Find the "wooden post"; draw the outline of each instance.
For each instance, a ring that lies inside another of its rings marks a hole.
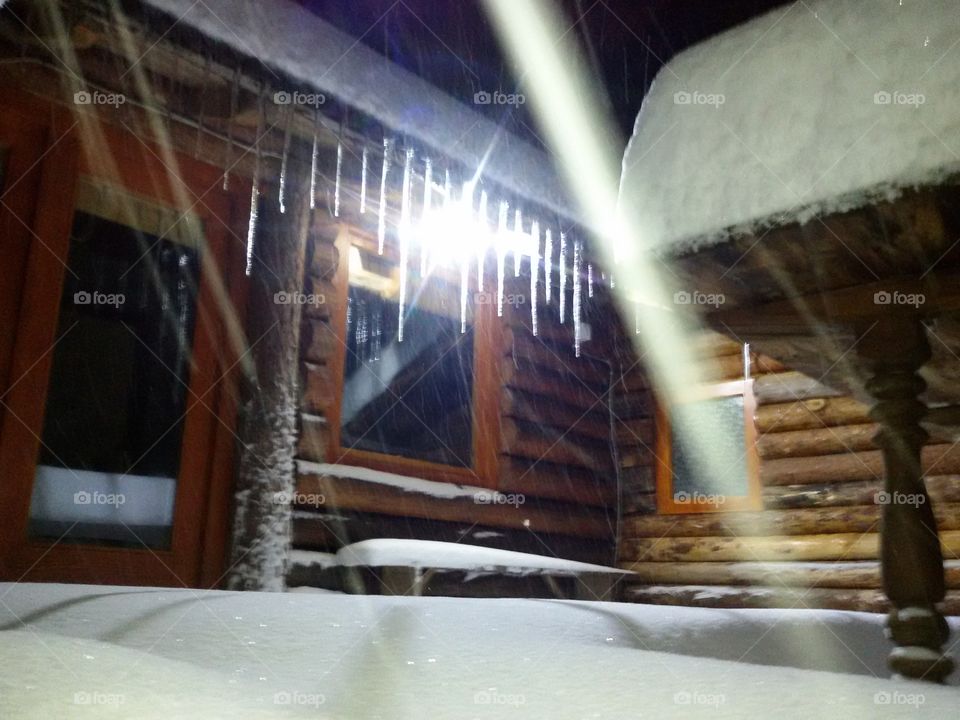
[[[920,459],[921,449],[928,436],[919,424],[927,409],[917,397],[925,390],[925,383],[916,372],[931,356],[922,323],[918,317],[907,314],[882,315],[862,338],[856,350],[871,374],[865,388],[876,401],[869,415],[881,425],[875,440],[882,450],[885,467],[884,493],[878,494],[877,500],[882,506],[881,537],[881,562],[884,591],[894,606],[888,619],[889,634],[896,646],[888,659],[889,666],[901,676],[939,682],[952,672],[955,663],[940,650],[949,635],[949,629],[937,606],[945,597],[943,562],[936,523],[923,478]]]
[[[309,229],[309,194],[297,186],[288,194],[286,214],[279,211],[274,190],[262,196],[249,298],[247,327],[254,372],[248,379],[239,425],[240,451],[235,493],[231,563],[227,581],[228,589],[283,591],[291,538],[299,398],[298,384],[301,306],[299,298],[303,288],[306,237]]]

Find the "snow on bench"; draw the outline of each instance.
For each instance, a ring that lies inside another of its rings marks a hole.
[[[895,198],[903,189],[940,183],[960,170],[960,15],[954,2],[931,0],[924,2],[822,0],[786,5],[680,53],[660,71],[642,106],[623,163],[619,203],[645,247],[685,253],[719,242],[732,231],[752,231],[864,206],[880,198]]]
[[[388,592],[419,595],[436,572],[459,571],[465,573],[464,582],[488,575],[515,577],[541,576],[557,597],[564,594],[554,580],[559,577],[570,577],[578,579],[578,596],[588,598],[607,597],[619,579],[632,573],[622,569],[539,555],[464,544],[434,541],[386,538],[366,540],[342,547],[335,555],[335,563],[341,567],[379,568],[388,571],[383,578],[383,584]]]

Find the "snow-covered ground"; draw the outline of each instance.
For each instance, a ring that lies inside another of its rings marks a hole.
[[[561,601],[377,597],[306,593],[269,594],[91,586],[0,584],[0,718],[278,718],[295,717],[363,719],[606,718],[852,718],[955,717],[960,695],[958,689],[882,679],[887,651],[879,615],[809,611],[732,611]]]

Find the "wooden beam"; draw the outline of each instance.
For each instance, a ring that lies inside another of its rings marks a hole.
[[[809,429],[763,434],[757,438],[757,452],[762,459],[771,459],[793,457],[816,456],[871,450],[876,448],[873,439],[878,430],[878,425],[874,423],[859,424],[815,429]]]
[[[420,493],[406,492],[402,489],[382,484],[311,474],[300,474],[296,488],[301,495],[323,496],[325,510],[337,509],[382,513],[388,508],[392,515],[520,529],[527,528],[535,532],[608,539],[612,534],[611,522],[604,513],[578,506],[528,502],[521,504],[497,504],[476,502],[474,497],[436,498]]]
[[[783,432],[806,429],[812,429],[870,422],[867,405],[849,397],[831,397],[829,398],[814,398],[797,401],[790,400],[780,403],[762,405],[756,409],[755,420],[758,432],[763,433]]]

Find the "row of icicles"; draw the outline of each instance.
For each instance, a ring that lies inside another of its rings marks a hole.
[[[544,259],[544,300],[550,305],[552,297],[552,273],[553,233],[548,227],[541,237],[539,220],[532,220],[529,233],[524,233],[521,209],[515,208],[510,228],[509,204],[503,200],[499,203],[497,229],[492,243],[497,255],[497,317],[503,316],[506,255],[512,252],[514,261],[514,276],[519,277],[523,254],[530,258],[530,308],[532,333],[538,336],[537,297],[539,286],[539,266]],[[420,225],[425,225],[430,214],[439,210],[451,217],[456,203],[479,228],[486,228],[489,201],[486,190],[480,192],[479,205],[474,211],[473,204],[475,181],[464,182],[460,200],[454,200],[449,170],[445,171],[442,185],[434,182],[432,161],[428,158],[424,164],[424,192]],[[404,156],[399,233],[400,270],[398,342],[403,340],[411,238],[414,234],[412,184],[415,152],[409,147]],[[572,315],[576,358],[581,356],[583,292],[583,242],[577,239],[572,246]],[[484,293],[483,260],[490,246],[482,245],[473,257],[463,252],[460,258],[460,304],[461,332],[466,332],[471,259],[477,261],[478,293]],[[387,197],[394,141],[385,137],[380,178],[377,226],[378,250],[382,256],[387,232]],[[251,275],[258,218],[260,154],[256,147],[246,250],[246,275]],[[567,265],[570,254],[566,233],[559,233],[559,319],[565,324],[567,315]],[[290,146],[290,122],[285,131],[279,181],[278,200],[280,213],[286,212],[287,169]],[[364,215],[368,211],[369,149],[364,145],[361,158],[361,180],[358,211]],[[333,216],[340,217],[343,144],[338,141],[334,185]],[[317,136],[314,132],[310,177],[310,208],[315,209],[319,175]],[[595,277],[592,263],[586,263],[587,298],[593,298]],[[420,247],[421,277],[427,274],[428,254],[426,245]],[[258,138],[263,134],[263,110],[258,125]],[[613,289],[614,277],[601,275]],[[439,209],[434,204],[434,194],[442,198]],[[226,189],[228,178],[226,174],[223,182]]]

